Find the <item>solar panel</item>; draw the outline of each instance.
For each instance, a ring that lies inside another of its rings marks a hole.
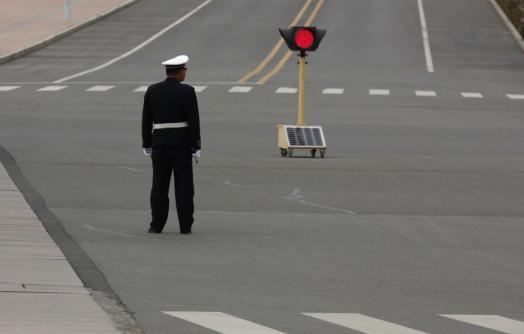
[[[326,146],[321,126],[285,126],[285,131],[289,147],[324,147]]]

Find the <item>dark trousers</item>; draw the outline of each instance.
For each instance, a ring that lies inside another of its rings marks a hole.
[[[149,227],[158,232],[162,231],[167,221],[169,210],[169,192],[171,176],[173,171],[174,176],[175,196],[178,219],[181,233],[190,231],[193,223],[194,203],[193,204],[194,190],[192,164],[192,157],[190,151],[185,149],[166,147],[155,147],[152,154],[153,172],[153,183],[150,197],[150,201],[152,212],[152,221]]]

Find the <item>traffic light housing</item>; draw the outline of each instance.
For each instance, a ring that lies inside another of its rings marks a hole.
[[[326,33],[326,30],[308,26],[295,26],[288,29],[278,29],[281,35],[285,41],[289,49],[293,51],[301,51],[301,53],[307,51],[315,51],[318,47],[322,39]]]

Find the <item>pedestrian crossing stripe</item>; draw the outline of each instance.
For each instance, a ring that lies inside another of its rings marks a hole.
[[[343,327],[355,330],[368,334],[427,334],[427,333],[416,330],[393,323],[356,313],[302,313],[305,315]]]
[[[231,93],[249,93],[252,89],[254,87],[250,86],[234,86],[228,91]]]
[[[483,95],[481,93],[473,92],[461,92],[461,96],[465,98],[483,98]]]
[[[164,313],[215,331],[224,334],[285,334],[285,333],[242,319],[220,312],[162,312]]]
[[[494,330],[504,333],[511,334],[524,334],[524,322],[519,321],[495,315],[462,315],[444,314],[440,315],[451,319]]]
[[[193,86],[195,90],[195,92],[199,93],[204,91],[207,87],[208,86]]]
[[[295,94],[297,92],[297,88],[287,87],[280,87],[274,92],[277,94]]]
[[[146,92],[148,88],[149,87],[144,85],[139,87],[135,89],[134,88],[134,92]]]
[[[86,91],[93,92],[104,92],[108,91],[116,86],[110,85],[97,85],[99,86],[94,86],[86,90]]]
[[[164,314],[168,315],[223,334],[285,334],[284,332],[227,314],[220,312],[183,312],[165,311]],[[322,321],[366,334],[429,334],[429,333],[407,327],[402,325],[372,317],[358,313],[301,313],[304,315]],[[496,331],[500,333],[511,334],[524,334],[524,322],[511,319],[496,315],[469,315],[447,314],[439,314],[443,317]]]
[[[71,85],[50,85],[34,89],[40,92],[57,92],[71,87]],[[455,92],[464,99],[483,99],[484,97],[483,93],[471,91],[472,92]],[[116,87],[116,85],[96,85],[85,89],[85,91],[92,92],[106,92]],[[253,91],[254,86],[233,86],[226,92],[231,93],[249,93]],[[340,95],[345,94],[345,88],[326,88],[319,92],[323,95]],[[392,92],[388,89],[369,89],[368,94],[371,96],[390,96]],[[429,90],[415,90],[414,92],[416,97],[437,97],[437,92]],[[298,90],[293,87],[279,87],[273,92],[277,94],[296,94]],[[0,85],[0,92],[8,92],[22,88],[22,85],[13,85],[6,82],[7,85]],[[503,94],[507,99],[524,101],[524,94]],[[206,85],[195,85],[194,88],[197,93],[203,92],[210,87]],[[143,85],[135,88],[132,92],[139,92],[143,93],[147,91],[148,85]],[[73,87],[77,85],[76,82]]]
[[[9,91],[14,90],[20,88],[20,86],[0,86],[0,91]]]
[[[437,95],[435,91],[417,91],[419,90],[415,91],[415,95],[419,97],[436,97]]]
[[[344,93],[344,89],[342,88],[327,88],[322,91],[322,94],[327,95],[342,95]]]
[[[369,95],[382,96],[389,96],[390,94],[390,90],[386,89],[370,89],[369,91]]]
[[[46,91],[53,92],[62,90],[68,87],[69,86],[59,85],[49,85],[51,86],[46,86],[42,88],[38,89],[38,91]]]
[[[524,100],[524,95],[514,94],[508,94],[506,95],[509,99],[520,100]]]

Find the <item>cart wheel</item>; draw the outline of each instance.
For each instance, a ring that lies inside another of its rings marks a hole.
[[[289,152],[285,149],[280,149],[280,153],[282,157],[286,157],[288,153]]]
[[[287,152],[290,153],[288,155],[290,159],[293,155],[293,151],[291,149]]]
[[[320,154],[321,158],[324,158],[325,156],[325,150],[320,150]]]
[[[316,149],[312,149],[311,151],[311,155],[314,159],[316,155]]]

